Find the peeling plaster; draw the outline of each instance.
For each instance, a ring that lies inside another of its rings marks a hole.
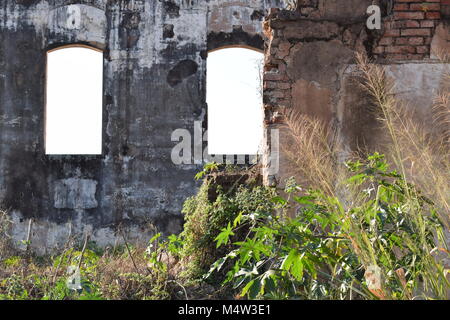
[[[181,210],[183,201],[195,192],[198,184],[193,180],[199,166],[175,166],[171,161],[171,131],[180,128],[191,130],[195,121],[205,118],[206,59],[209,41],[214,40],[214,47],[230,45],[219,37],[208,37],[214,31],[232,39],[233,44],[255,45],[254,39],[262,39],[262,16],[270,7],[283,7],[282,0],[228,0],[224,1],[176,0],[155,1],[151,0],[37,0],[31,1],[7,0],[0,3],[0,150],[0,201],[2,206],[9,209],[14,221],[13,229],[14,241],[18,243],[26,237],[27,220],[34,219],[32,247],[41,253],[62,246],[67,240],[69,224],[75,237],[82,240],[85,230],[91,230],[94,241],[103,246],[119,241],[116,235],[118,226],[123,225],[131,239],[147,241],[155,228],[166,234],[180,232],[183,221]],[[45,73],[46,50],[75,43],[90,45],[104,50],[103,154],[99,156],[45,156],[44,145]],[[80,12],[80,21],[69,20],[74,12]],[[242,31],[235,40],[230,34],[237,29]],[[223,18],[217,18],[217,12],[223,12]]]

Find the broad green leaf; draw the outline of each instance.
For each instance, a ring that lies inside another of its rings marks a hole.
[[[300,204],[309,205],[314,205],[313,199],[314,201],[315,199],[315,197],[311,196],[304,196],[302,197],[294,196],[293,200]]]
[[[274,197],[270,200],[273,202],[277,204],[285,205],[288,202],[285,199],[280,196],[275,196],[277,197]]]
[[[241,296],[245,296],[250,289],[253,285],[255,282],[255,280],[251,280],[251,281],[247,283],[247,284],[243,289],[241,293]]]
[[[252,299],[256,299],[258,296],[261,290],[261,282],[259,279],[255,279],[254,282],[249,291],[249,298]]]
[[[358,185],[360,184],[366,180],[368,176],[364,173],[363,173],[352,176],[351,178],[347,179],[347,183],[350,184],[354,184]]]
[[[231,225],[229,222],[227,228],[222,229],[222,231],[215,239],[216,242],[217,240],[217,246],[215,247],[219,248],[222,244],[227,244],[229,240],[229,237],[234,235],[234,233],[232,231]]]
[[[291,271],[292,275],[299,281],[301,281],[303,278],[303,264],[301,259],[298,255],[295,260],[294,260],[292,264]]]

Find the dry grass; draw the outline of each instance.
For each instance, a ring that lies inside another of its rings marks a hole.
[[[444,221],[448,228],[450,219],[450,159],[448,134],[449,132],[450,102],[450,73],[444,74],[441,91],[435,96],[433,112],[435,121],[433,128],[414,116],[410,109],[395,97],[393,80],[387,78],[383,67],[369,63],[365,56],[358,53],[357,57],[359,68],[363,74],[363,86],[373,99],[378,111],[378,119],[388,134],[390,142],[383,150],[391,161],[401,172],[407,181],[416,184],[426,196],[434,201]]]
[[[103,252],[95,252],[89,249],[85,250],[81,264],[81,275],[83,282],[89,283],[92,294],[86,299],[129,300],[161,300],[170,299],[175,300],[215,298],[217,294],[217,289],[205,283],[191,283],[185,284],[184,279],[180,278],[181,264],[178,259],[165,252],[160,255],[160,261],[165,265],[165,269],[156,269],[152,267],[148,258],[148,248],[129,246],[129,251],[123,246],[113,248],[108,248]],[[83,298],[73,291],[67,291],[66,284],[68,266],[78,265],[82,251],[68,245],[60,254],[53,256],[40,257],[15,251],[9,247],[7,254],[0,261],[0,299],[29,300],[49,299],[54,300],[75,300]],[[85,288],[82,294],[86,294]]]
[[[448,82],[450,75],[448,71],[443,75],[441,90],[434,100],[434,122],[432,126],[427,125],[425,121],[415,117],[408,107],[396,98],[393,80],[387,77],[383,66],[371,64],[364,55],[358,53],[357,58],[359,68],[363,75],[362,84],[372,99],[379,113],[378,117],[390,140],[386,148],[388,157],[404,177],[407,201],[408,205],[404,208],[405,217],[417,230],[416,238],[404,238],[409,243],[408,250],[416,253],[424,261],[421,272],[423,277],[420,283],[424,288],[416,288],[419,295],[430,295],[435,297],[448,298],[449,290],[449,279],[446,273],[443,259],[448,258],[447,244],[449,239],[444,234],[444,230],[449,230],[450,214],[450,165],[448,137],[448,117],[450,113],[449,96],[450,89]],[[439,225],[433,227],[427,224],[425,216],[430,216],[435,212],[439,218]],[[422,207],[420,198],[424,195],[434,204],[430,207]],[[429,232],[435,235],[435,242],[432,246],[426,239]],[[439,258],[435,255],[437,251],[444,252],[443,256]],[[409,188],[406,184],[414,185],[418,188]],[[410,298],[415,292],[412,289],[409,294]],[[442,62],[446,61],[444,57]]]
[[[177,263],[176,259],[168,262],[168,272],[157,272],[150,270],[144,248],[131,248],[132,259],[127,251],[122,248],[117,252],[107,251],[98,255],[89,250],[86,250],[81,269],[83,281],[88,280],[98,297],[103,299],[122,300],[167,299],[183,299],[185,295],[179,293],[183,289],[177,284],[175,267]],[[72,249],[64,251],[61,255],[53,257],[38,257],[17,253],[8,255],[7,259],[0,261],[0,299],[3,294],[8,299],[79,299],[73,292],[65,296],[58,292],[58,283],[63,283],[64,288],[67,277],[67,266],[79,263],[80,252]],[[62,257],[64,262],[60,263]]]
[[[418,255],[423,263],[420,272],[422,280],[413,279],[412,289],[405,286],[405,297],[412,298],[416,295],[427,297],[448,297],[449,282],[445,280],[445,269],[434,253],[438,251],[448,254],[442,228],[430,226],[424,217],[432,214],[426,210],[436,210],[442,226],[449,231],[450,211],[450,159],[449,155],[450,93],[450,73],[444,75],[441,88],[434,101],[434,124],[430,126],[415,116],[407,106],[395,96],[394,81],[387,77],[384,67],[370,63],[364,55],[357,54],[357,60],[361,77],[361,85],[368,94],[373,104],[369,109],[376,113],[377,118],[386,135],[379,140],[384,142],[377,151],[385,153],[388,160],[405,179],[406,205],[404,209],[405,217],[418,232],[412,236],[405,234],[399,235],[408,246],[408,250]],[[338,197],[345,208],[357,207],[368,200],[359,190],[342,189],[346,184],[347,176],[344,172],[343,161],[358,159],[353,153],[350,159],[340,159],[339,144],[330,125],[305,115],[285,110],[286,123],[291,141],[283,150],[295,168],[297,176],[311,187],[322,190],[328,195]],[[366,267],[376,264],[379,257],[387,254],[390,260],[394,255],[389,253],[390,248],[385,248],[383,252],[379,251],[383,244],[372,243],[372,237],[350,212],[339,211],[340,218],[348,223],[355,252]],[[394,273],[398,275],[398,282],[405,285],[404,269],[383,269],[384,274]],[[435,204],[425,209],[420,203],[423,194]],[[436,244],[432,245],[426,240],[429,232],[436,234]],[[393,298],[385,287],[379,296],[383,298]],[[409,184],[415,185],[417,189],[408,187]],[[422,194],[417,194],[416,190],[421,190]],[[395,259],[390,262],[395,266]]]
[[[313,188],[322,190],[329,195],[336,195],[338,181],[342,180],[342,171],[337,164],[339,153],[335,133],[331,125],[320,120],[289,109],[284,109],[285,119],[285,124],[288,131],[288,136],[289,142],[282,145],[282,149],[291,164],[292,174],[304,185]]]
[[[0,259],[1,261],[2,257],[6,257],[10,252],[10,238],[9,231],[11,222],[9,217],[5,211],[1,210],[0,211]]]

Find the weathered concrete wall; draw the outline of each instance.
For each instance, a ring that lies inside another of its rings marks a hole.
[[[336,121],[345,152],[352,152],[358,150],[369,150],[373,151],[382,146],[385,138],[376,114],[371,108],[372,104],[364,89],[359,86],[361,75],[356,65],[349,65],[345,70],[340,80],[336,110]],[[450,73],[450,64],[432,60],[426,61],[392,63],[384,66],[386,71],[386,77],[394,83],[393,93],[408,111],[413,119],[419,120],[427,128],[432,129],[436,127],[433,109],[437,93],[443,90],[445,77]]]
[[[286,108],[321,119],[332,128],[345,151],[356,151],[360,148],[374,148],[381,135],[375,116],[371,110],[371,103],[354,78],[355,51],[362,52],[377,63],[385,64],[389,75],[395,80],[400,98],[407,100],[424,122],[431,122],[432,96],[440,87],[443,73],[447,66],[437,61],[434,52],[450,53],[450,23],[446,16],[448,1],[433,0],[423,1],[403,0],[376,1],[368,0],[299,0],[297,11],[273,10],[265,20],[264,29],[267,44],[264,80],[265,125],[269,129],[280,129],[280,145],[286,144],[288,140],[283,127],[283,109]],[[289,161],[281,151],[279,174],[266,174],[265,182],[270,184],[283,182],[290,174]],[[366,25],[368,7],[374,3],[381,6],[382,26],[380,30],[369,30]],[[266,155],[270,153],[272,146],[271,130],[266,130]]]
[[[129,239],[147,241],[154,225],[161,231],[168,233],[179,232],[182,224],[181,203],[197,189],[193,177],[198,169],[196,165],[174,166],[171,161],[171,133],[178,128],[193,130],[194,121],[203,121],[206,115],[205,94],[206,60],[208,50],[230,45],[248,46],[263,49],[261,22],[268,8],[284,6],[282,1],[256,0],[166,0],[162,1],[150,0],[6,0],[0,3],[0,205],[10,212],[14,222],[12,233],[16,242],[26,239],[29,218],[34,220],[32,231],[32,247],[42,253],[64,243],[70,234],[79,236],[87,230],[92,233],[92,239],[102,246],[120,240],[116,231],[120,224],[127,231]],[[85,44],[104,50],[103,154],[99,156],[46,156],[44,148],[44,125],[46,53],[48,49],[75,43]],[[80,22],[69,20],[75,9],[81,12]]]
[[[448,48],[449,42],[449,0],[419,1],[429,5],[426,10],[417,6],[417,0],[208,0],[4,0],[0,5],[0,203],[12,216],[14,241],[25,240],[29,220],[33,218],[32,247],[42,253],[63,244],[70,234],[79,236],[87,230],[100,246],[122,241],[117,232],[119,225],[127,232],[127,239],[147,241],[155,226],[166,234],[179,231],[182,225],[181,206],[186,197],[193,194],[197,187],[193,180],[199,165],[173,165],[170,152],[176,143],[171,141],[171,132],[180,128],[194,132],[194,121],[203,122],[206,130],[206,58],[209,51],[228,46],[252,47],[266,52],[264,84],[265,123],[268,129],[278,128],[281,107],[291,108],[327,120],[337,129],[345,147],[350,151],[376,138],[374,120],[367,111],[364,97],[351,80],[355,51],[361,51],[387,65],[399,86],[413,86],[411,102],[424,101],[427,90],[437,86],[436,78],[443,70],[433,59],[433,48]],[[47,50],[74,43],[89,45],[104,50],[103,152],[101,156],[46,156],[44,148],[45,68]],[[383,29],[371,31],[366,28],[367,8],[374,3],[382,7]],[[282,8],[287,3],[296,4],[297,10],[273,10],[265,17],[270,8]],[[271,152],[270,135],[266,135],[266,156]],[[269,184],[284,175],[281,171],[278,176],[265,176]],[[80,21],[71,20],[74,10],[81,13]],[[426,120],[429,105],[420,107]]]

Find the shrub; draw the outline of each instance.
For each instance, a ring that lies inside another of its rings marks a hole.
[[[187,200],[184,205],[183,211],[186,221],[182,235],[184,245],[181,253],[186,277],[192,279],[199,279],[209,268],[212,263],[224,252],[224,248],[217,250],[214,240],[220,232],[223,227],[233,222],[236,217],[243,213],[248,214],[273,209],[273,204],[270,200],[274,194],[274,189],[258,186],[254,177],[244,171],[235,173],[226,172],[219,176],[210,176],[206,178],[197,195]],[[239,239],[246,230],[242,229],[235,234],[235,239]]]
[[[374,299],[448,298],[447,293],[450,287],[442,261],[437,261],[433,253],[439,251],[448,253],[443,236],[444,225],[431,201],[425,198],[415,186],[407,183],[397,172],[389,170],[383,156],[375,153],[364,162],[346,163],[353,175],[347,182],[347,187],[360,195],[358,201],[346,206],[338,198],[319,191],[310,190],[305,197],[300,194],[301,188],[294,183],[287,186],[288,199],[278,196],[272,198],[282,213],[268,210],[255,213],[240,213],[232,224],[227,226],[216,239],[219,246],[232,244],[232,250],[213,264],[207,276],[221,270],[227,261],[232,260],[234,265],[228,273],[225,283],[231,282],[241,291],[241,295],[249,298],[286,299],[296,298],[307,299],[352,299],[357,298]],[[243,226],[248,226],[249,232],[243,241],[233,242],[231,237]],[[294,205],[297,209],[297,215],[292,219],[285,214]]]

